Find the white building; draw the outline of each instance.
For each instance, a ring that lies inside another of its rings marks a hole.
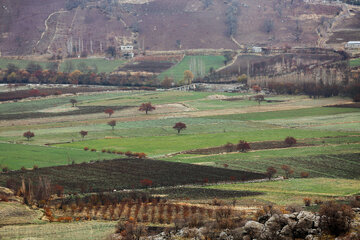
[[[346,43],[345,46],[346,48],[355,49],[360,49],[360,41],[350,41]]]
[[[131,45],[123,45],[120,47],[121,51],[133,51],[133,46]]]
[[[261,53],[262,52],[262,48],[261,47],[257,47],[255,46],[253,47],[252,48],[252,52],[257,53]]]

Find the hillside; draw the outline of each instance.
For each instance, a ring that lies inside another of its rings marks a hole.
[[[82,1],[72,0],[35,0],[30,2],[22,0],[4,0],[0,12],[0,21],[5,24],[0,24],[0,50],[2,55],[21,55],[53,53],[64,55],[86,52],[90,54],[103,54],[107,47],[112,46],[118,47],[123,44],[131,44],[140,50],[220,49],[235,49],[242,45],[282,46],[286,45],[297,46],[314,46],[318,44],[320,34],[318,32],[331,30],[331,24],[344,9],[339,5],[321,4],[308,4],[301,0],[288,0],[284,1],[270,0],[230,0],[226,1],[202,0],[174,0],[124,1],[86,0]],[[343,18],[346,28],[357,27],[352,22],[359,17],[354,11]],[[336,22],[336,28],[341,29],[343,20]]]

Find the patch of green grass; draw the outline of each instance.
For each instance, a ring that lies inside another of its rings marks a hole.
[[[23,166],[27,168],[31,168],[35,165],[38,165],[38,167],[42,167],[63,165],[71,164],[73,160],[76,163],[88,162],[98,160],[119,158],[121,155],[108,154],[106,153],[85,151],[80,149],[69,149],[53,147],[48,147],[31,145],[15,144],[0,143],[0,165],[9,167],[11,170],[15,170],[19,169]]]
[[[346,108],[324,107],[318,107],[314,108],[311,108],[291,110],[276,111],[266,112],[259,112],[240,114],[223,115],[206,117],[206,118],[221,119],[242,120],[240,121],[255,120],[262,120],[281,119],[296,118],[309,116],[313,117],[318,116],[328,116],[328,115],[332,116],[337,114],[350,113],[359,113],[360,109],[356,108]]]
[[[62,147],[77,148],[81,149],[86,146],[98,149],[109,147],[121,151],[125,151],[144,152],[151,156],[157,156],[186,150],[218,146],[226,144],[228,142],[236,143],[240,140],[245,140],[249,142],[255,141],[278,140],[282,140],[289,136],[293,136],[297,139],[316,137],[337,136],[347,135],[349,133],[337,132],[331,132],[311,130],[295,129],[287,129],[283,128],[277,129],[257,128],[259,129],[250,129],[239,132],[230,132],[210,134],[177,134],[166,136],[138,137],[130,138],[108,139],[91,140],[61,145]]]
[[[24,225],[11,226],[7,226],[0,228],[0,235],[4,240],[17,239],[48,239],[61,240],[66,239],[87,240],[91,240],[106,239],[110,235],[114,233],[117,222],[113,221],[88,221],[84,222],[64,223],[48,223]]]
[[[302,204],[303,198],[308,197],[312,198],[312,200],[317,199],[327,199],[337,197],[347,196],[357,194],[360,192],[360,180],[339,179],[325,178],[311,178],[309,179],[292,179],[279,181],[275,181],[255,183],[249,183],[229,184],[210,186],[207,188],[215,189],[237,191],[235,190],[244,191],[253,191],[265,193],[264,195],[254,196],[251,198],[259,199],[265,202],[275,203],[281,205],[298,204]]]
[[[351,59],[350,62],[350,67],[356,67],[360,66],[360,58],[355,58],[357,59]]]
[[[63,61],[60,66],[60,71],[65,71],[65,62],[67,61],[71,61],[75,69],[73,70],[78,69],[78,65],[81,63],[85,63],[88,67],[93,67],[96,65],[97,68],[99,73],[103,72],[105,73],[109,73],[114,71],[120,66],[126,62],[123,60],[107,60],[103,58],[94,58],[92,59],[72,59]]]
[[[10,64],[10,63],[15,65],[20,69],[26,69],[27,65],[31,62],[33,62],[42,66],[43,70],[44,68],[45,70],[48,63],[46,62],[35,61],[29,60],[20,60],[14,59],[0,58],[0,68],[2,69],[6,69],[8,64]]]
[[[185,56],[183,60],[179,63],[171,68],[161,73],[158,78],[162,80],[167,76],[173,78],[175,82],[178,82],[182,80],[184,76],[184,71],[189,70],[190,70],[190,64],[193,60],[194,61],[196,62],[195,66],[199,66],[199,63],[204,65],[205,75],[210,72],[210,68],[213,68],[215,70],[220,67],[224,65],[225,56]],[[195,79],[196,77],[196,72],[193,72]],[[195,67],[196,69],[200,68],[199,67]]]
[[[187,92],[177,91],[155,92],[148,92],[141,91],[137,92],[133,92],[130,96],[126,95],[105,99],[103,100],[89,101],[88,105],[116,105],[118,104],[130,106],[138,106],[142,103],[146,102],[150,102],[153,104],[167,104],[199,100],[213,94],[214,93],[200,92]]]

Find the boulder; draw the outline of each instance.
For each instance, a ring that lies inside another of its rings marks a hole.
[[[252,238],[256,238],[259,239],[260,237],[263,233],[265,229],[265,225],[258,222],[253,221],[249,221],[245,224],[244,228],[245,232]]]

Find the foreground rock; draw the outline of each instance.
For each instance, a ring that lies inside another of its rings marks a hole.
[[[275,214],[266,218],[268,219],[264,221],[264,217],[262,217],[263,223],[255,221],[247,221],[244,227],[238,228],[231,230],[226,229],[216,233],[211,233],[209,231],[205,228],[184,228],[178,231],[172,231],[167,233],[163,232],[155,236],[145,238],[147,239],[156,240],[181,239],[183,238],[188,239],[206,239],[211,235],[211,239],[230,240],[240,239],[249,240],[253,239],[262,240],[281,240],[304,239],[309,240],[318,239],[318,237],[321,233],[320,224],[320,216],[311,212],[302,211],[290,214]]]

